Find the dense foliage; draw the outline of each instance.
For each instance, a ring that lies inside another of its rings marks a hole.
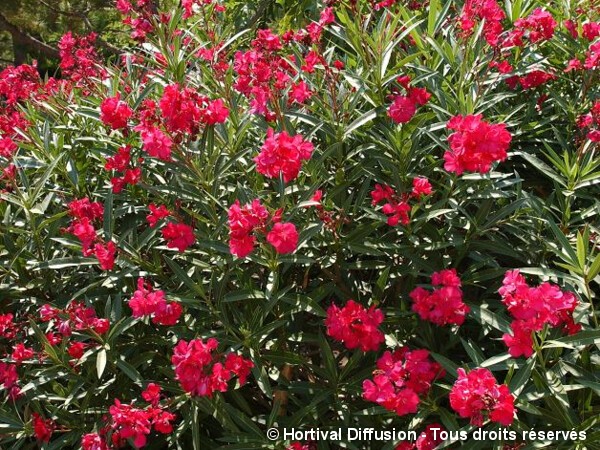
[[[95,34],[66,33],[59,41],[61,79],[41,80],[34,65],[11,66],[0,73],[0,218],[0,445],[7,448],[48,448],[308,449],[557,448],[600,448],[600,333],[597,310],[600,291],[600,159],[597,152],[600,139],[600,9],[591,1],[339,1],[297,6],[315,15],[304,27],[285,18],[268,28],[241,30],[243,11],[211,0],[183,0],[175,9],[157,10],[154,2],[118,0],[115,5],[131,35],[132,47],[112,63],[103,62]],[[284,439],[283,430],[327,430],[354,428],[415,431],[419,439]],[[506,432],[494,440],[477,440],[474,431]],[[270,427],[281,431],[280,439],[270,440]],[[453,432],[439,440],[439,429]]]

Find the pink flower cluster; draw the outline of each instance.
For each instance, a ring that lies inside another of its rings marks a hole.
[[[393,352],[387,351],[377,362],[377,368],[374,372],[373,380],[364,380],[363,385],[363,397],[367,400],[378,404],[400,416],[417,412],[420,401],[419,396],[427,395],[435,380],[444,376],[444,372],[439,364],[430,360],[428,351],[423,349],[411,350],[407,347],[402,347]]]
[[[523,38],[526,34],[529,41],[532,44],[549,40],[553,37],[557,23],[549,12],[541,8],[536,8],[528,17],[518,19],[514,25],[515,28],[510,32],[505,45],[513,45],[521,47],[524,45]]]
[[[283,48],[280,38],[269,30],[258,30],[257,37],[252,43],[253,48],[244,52],[239,51],[235,54],[233,67],[237,75],[234,88],[250,100],[250,111],[263,116],[269,121],[274,120],[275,114],[269,107],[276,102],[280,94],[288,88],[297,72],[286,59],[277,53]],[[289,56],[294,60],[294,56]]]
[[[51,327],[50,330],[56,329],[61,336],[66,337],[70,337],[74,328],[77,331],[92,331],[100,335],[104,334],[109,330],[110,324],[108,319],[97,317],[95,310],[92,306],[85,306],[85,304],[79,301],[73,301],[64,309],[56,308],[48,304],[44,304],[39,311],[40,318],[42,322],[50,322]]]
[[[132,403],[128,405],[117,399],[114,400],[114,404],[109,409],[110,416],[106,418],[108,422],[107,426],[101,429],[99,433],[89,433],[83,436],[81,444],[83,450],[107,450],[111,448],[122,448],[128,446],[128,440],[131,439],[136,448],[143,448],[147,443],[149,434],[154,430],[162,434],[170,434],[173,430],[173,422],[176,418],[175,414],[171,413],[164,407],[159,405],[161,394],[161,387],[154,383],[150,383],[142,394],[142,398],[151,404],[142,408],[136,406]],[[107,433],[111,433],[110,440],[114,447],[109,447],[106,438]]]
[[[157,158],[164,161],[171,161],[171,152],[174,144],[171,138],[159,128],[153,125],[141,124],[134,128],[134,130],[139,131],[143,150],[148,153],[151,157]]]
[[[114,405],[109,408],[109,412],[112,420],[112,441],[116,448],[124,447],[127,443],[127,439],[132,439],[134,444],[137,448],[141,448],[145,446],[147,442],[147,437],[153,429],[162,434],[170,434],[173,429],[171,422],[175,419],[175,415],[161,408],[157,408],[150,405],[143,409],[130,405],[123,404],[116,398]]]
[[[511,324],[512,334],[505,333],[502,338],[509,349],[510,355],[514,357],[524,356],[529,358],[533,353],[533,346],[532,333],[539,331],[547,324],[553,327],[561,326],[569,334],[574,334],[581,330],[581,325],[575,324],[573,318],[573,311],[579,303],[573,293],[563,291],[557,286],[548,282],[543,283],[536,287],[529,286],[518,270],[507,271],[503,281],[503,285],[499,290],[503,302],[514,319]]]
[[[107,74],[100,62],[100,59],[96,51],[95,46],[97,35],[96,33],[90,33],[89,35],[76,37],[70,31],[61,37],[58,46],[61,60],[60,65],[61,73],[62,77],[71,80],[78,87],[83,88],[86,92],[94,83],[94,79],[101,79],[105,78]]]
[[[268,177],[278,179],[281,174],[285,182],[289,182],[295,179],[298,175],[303,161],[310,159],[312,152],[314,148],[311,142],[305,141],[301,135],[290,136],[287,132],[274,133],[273,129],[269,128],[267,131],[267,138],[261,148],[261,152],[254,158],[258,172]]]
[[[115,130],[127,128],[127,122],[133,116],[133,111],[126,102],[120,99],[120,95],[118,93],[116,96],[107,98],[102,101],[100,108],[101,113],[100,118],[103,123]]]
[[[488,173],[494,161],[504,161],[507,157],[507,150],[512,139],[504,124],[491,124],[483,120],[481,114],[478,115],[454,116],[447,124],[447,128],[456,131],[448,137],[450,150],[445,152],[444,157],[445,163],[444,168],[448,171],[460,175],[466,171],[476,171],[480,173]]]
[[[556,75],[552,73],[544,71],[539,69],[536,69],[529,72],[522,76],[514,76],[507,79],[506,80],[507,85],[512,89],[516,89],[517,83],[525,90],[533,89],[540,86],[545,84],[550,81],[556,79]]]
[[[213,101],[188,87],[182,88],[179,85],[173,84],[165,87],[162,97],[159,102],[159,107],[163,117],[167,131],[174,133],[186,133],[194,136],[198,134],[200,124],[211,125],[225,122],[229,115],[229,111],[221,98]]]
[[[410,221],[409,214],[412,208],[408,202],[410,198],[419,198],[433,194],[432,186],[426,177],[415,177],[412,184],[413,186],[411,193],[405,193],[398,195],[390,186],[377,184],[371,194],[373,207],[379,203],[385,202],[382,211],[388,216],[387,223],[391,226],[397,226],[399,222],[403,225],[408,225]]]
[[[17,366],[23,363],[22,362],[30,359],[34,357],[35,353],[32,349],[28,348],[22,343],[17,343],[13,348],[13,352],[11,356]]]
[[[462,325],[466,315],[471,309],[463,302],[463,296],[461,288],[461,281],[457,274],[455,269],[446,269],[432,275],[431,280],[434,290],[430,292],[420,287],[415,288],[410,294],[413,304],[412,308],[423,320],[427,320],[437,325],[443,326],[449,324]]]
[[[19,377],[16,364],[7,362],[7,363],[0,361],[0,384],[6,391],[10,400],[16,400],[21,394],[21,390],[18,384]]]
[[[15,106],[22,101],[29,99],[33,94],[38,92],[42,86],[40,78],[35,61],[32,65],[24,64],[17,66],[11,66],[7,67],[0,72],[0,95],[9,107]]]
[[[128,0],[116,0],[116,9],[124,16],[123,23],[131,27],[132,29],[131,35],[132,39],[142,42],[146,39],[148,33],[151,33],[154,29],[152,22],[152,17],[154,13],[153,8],[153,2],[150,0],[138,0],[131,2]]]
[[[234,56],[233,67],[237,75],[234,87],[250,101],[250,112],[264,116],[267,121],[273,121],[276,116],[273,110],[284,92],[288,92],[287,104],[297,103],[302,105],[312,94],[303,80],[293,81],[299,73],[289,61],[296,62],[296,58],[293,54],[283,55],[284,44],[293,41],[301,42],[308,45],[319,42],[324,27],[335,21],[333,9],[329,7],[322,11],[318,22],[313,22],[304,29],[296,31],[288,31],[281,36],[275,34],[269,29],[258,30],[251,49],[246,51],[238,51]],[[316,64],[326,64],[321,55],[315,50],[311,50],[304,56],[305,64],[301,66],[301,70],[307,73],[313,73]]]
[[[348,300],[346,304],[341,308],[334,304],[328,307],[325,323],[327,330],[327,335],[338,341],[342,342],[348,349],[360,348],[364,352],[378,350],[381,344],[385,341],[385,337],[383,333],[379,328],[384,319],[383,311],[372,306],[368,309],[353,300]]]
[[[140,167],[130,168],[131,156],[131,147],[127,145],[119,148],[116,154],[107,158],[104,168],[108,171],[113,170],[124,173],[119,177],[115,177],[111,178],[112,189],[114,193],[118,194],[122,191],[125,185],[136,185],[141,179],[142,172]]]
[[[215,338],[210,338],[205,342],[201,339],[194,339],[188,342],[180,340],[175,347],[171,361],[174,366],[176,378],[184,390],[194,396],[204,396],[211,397],[215,391],[226,392],[228,388],[228,383],[234,376],[238,377],[240,386],[245,384],[248,376],[254,364],[250,361],[235,353],[228,353],[223,360],[223,355],[216,353],[218,342]]]
[[[458,378],[451,390],[449,397],[451,407],[463,418],[469,418],[472,425],[482,427],[486,416],[492,421],[508,427],[513,422],[515,410],[513,396],[506,385],[498,385],[495,378],[489,370],[484,368],[479,368],[472,370],[467,374],[463,368],[458,368]]]
[[[297,247],[299,236],[294,224],[281,222],[282,210],[277,210],[272,216],[257,198],[252,203],[241,206],[237,199],[230,207],[228,214],[229,234],[230,238],[229,245],[231,254],[243,259],[252,252],[257,242],[255,234],[266,234],[266,241],[273,246],[278,254],[292,253]],[[267,233],[269,223],[273,224],[271,230]]]
[[[14,321],[14,315],[11,313],[7,313],[5,314],[0,314],[0,336],[9,340],[13,339],[16,335],[17,329],[17,325]]]
[[[600,101],[596,101],[588,113],[579,117],[577,123],[578,127],[583,130],[587,131],[586,135],[589,140],[593,142],[600,142]]]
[[[56,428],[55,422],[51,419],[46,419],[42,418],[39,414],[34,412],[32,415],[32,422],[35,436],[38,441],[46,443],[50,441],[52,434]]]
[[[182,253],[189,247],[195,243],[194,229],[187,224],[175,222],[169,222],[161,231],[163,237],[167,242],[167,248],[177,248],[180,253]]]
[[[483,33],[488,44],[494,47],[498,46],[500,42],[500,36],[503,31],[502,22],[506,17],[503,10],[496,0],[467,0],[465,3],[459,19],[459,25],[462,31],[464,37],[468,37],[472,35],[478,23],[483,21]]]
[[[322,33],[326,26],[335,22],[334,7],[326,7],[320,14],[319,20],[315,22],[312,22],[304,28],[300,29],[295,32],[291,30],[286,32],[282,36],[282,40],[287,43],[294,41],[308,45],[320,43]]]
[[[168,302],[165,297],[165,293],[161,290],[154,290],[150,284],[145,282],[144,278],[139,278],[137,288],[132,297],[128,302],[133,314],[133,317],[137,318],[151,316],[153,323],[158,325],[171,326],[175,325],[178,321],[182,313],[182,308],[180,304],[172,301]]]
[[[431,94],[424,88],[410,87],[410,82],[411,80],[409,76],[401,76],[403,77],[398,77],[396,81],[406,90],[406,95],[396,94],[391,96],[393,102],[388,109],[387,114],[395,123],[408,123],[416,113],[417,109],[417,106],[423,106],[429,101]]]
[[[73,219],[66,231],[74,235],[78,238],[82,246],[82,252],[84,256],[88,256],[95,255],[99,262],[102,270],[111,270],[114,266],[116,247],[112,241],[105,243],[98,240],[93,223],[103,217],[104,211],[103,205],[98,202],[91,202],[87,197],[74,200],[68,204],[69,214]]]
[[[150,227],[155,228],[159,221],[171,215],[171,211],[169,211],[165,205],[161,205],[157,206],[153,203],[149,203],[148,207],[151,213],[146,216],[146,219]]]
[[[202,126],[212,126],[225,121],[229,115],[229,110],[222,99],[212,100],[205,96],[201,95],[194,89],[176,84],[172,84],[165,87],[163,94],[157,105],[155,101],[147,99],[142,102],[138,110],[139,124],[132,129],[139,132],[143,150],[151,156],[164,161],[170,161],[173,146],[187,138],[195,138],[199,133]]]

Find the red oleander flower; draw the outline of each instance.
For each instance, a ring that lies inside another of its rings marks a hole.
[[[488,44],[494,47],[498,46],[500,39],[500,35],[503,31],[502,22],[505,18],[505,13],[496,0],[467,0],[465,3],[459,19],[459,25],[465,37],[471,36],[479,22],[483,21],[483,34]]]
[[[49,442],[52,436],[53,431],[56,429],[56,425],[54,421],[50,419],[43,419],[37,412],[32,413],[34,434],[35,434],[37,440],[43,442]]]
[[[310,159],[314,146],[309,142],[304,140],[301,135],[290,136],[287,132],[275,133],[270,127],[267,132],[267,138],[261,149],[260,154],[254,158],[258,172],[270,178],[279,178],[281,173],[286,183],[295,179],[298,175],[303,161]]]
[[[401,95],[397,95],[394,99],[392,104],[388,110],[388,116],[396,123],[406,123],[410,121],[416,112],[416,104],[413,100],[406,96]]]
[[[578,118],[577,122],[577,126],[581,129],[587,131],[586,137],[593,142],[600,142],[600,101],[596,101],[593,105],[588,114],[583,115]]]
[[[286,450],[310,450],[310,449],[309,445],[306,444],[304,445],[299,442],[292,442],[287,448],[286,446]]]
[[[106,442],[103,437],[102,437],[96,433],[88,433],[83,436],[81,442],[82,450],[109,450]]]
[[[159,221],[167,217],[172,213],[168,210],[165,205],[159,205],[158,207],[153,203],[148,205],[150,212],[146,217],[148,223],[150,227],[154,228]]]
[[[251,368],[255,365],[251,362],[238,355],[233,356],[227,355],[223,363],[222,356],[216,353],[218,343],[216,339],[210,338],[205,342],[200,339],[194,339],[188,342],[181,339],[175,347],[171,361],[175,368],[176,377],[185,391],[193,395],[211,397],[215,391],[225,392],[228,388],[228,382],[234,375],[239,378],[240,385],[244,384]]]
[[[546,72],[542,70],[533,70],[525,75],[517,78],[523,89],[533,89],[546,83],[549,81],[556,79],[556,77],[554,74]]]
[[[109,243],[103,244],[99,243],[95,244],[94,248],[94,252],[100,264],[101,270],[112,270],[114,266],[116,250],[115,244],[111,241],[107,242]]]
[[[104,79],[107,73],[100,63],[100,59],[95,49],[96,33],[91,33],[85,36],[74,36],[70,31],[62,36],[58,44],[59,52],[61,60],[60,64],[61,74],[63,78],[71,80],[76,86],[85,88],[96,83],[93,79]]]
[[[154,383],[149,383],[146,388],[142,393],[142,398],[146,401],[152,404],[152,406],[156,407],[160,400],[160,396],[162,389],[160,386]]]
[[[395,193],[391,187],[387,185],[376,184],[374,190],[371,192],[372,202],[373,207],[384,200],[392,200],[395,195]]]
[[[313,94],[306,83],[302,80],[297,83],[293,84],[290,89],[288,96],[288,103],[296,103],[301,104],[305,103],[309,99],[310,99]]]
[[[230,238],[229,247],[232,254],[240,258],[247,257],[253,250],[257,241],[253,234],[254,230],[264,228],[269,218],[269,213],[259,200],[255,199],[252,203],[241,206],[237,199],[229,209],[228,214],[228,222],[230,230],[229,234]]]
[[[220,123],[224,123],[229,116],[229,110],[222,99],[218,99],[213,101],[207,101],[208,104],[204,110],[201,110],[202,116],[202,122],[207,125],[214,125]]]
[[[554,33],[557,23],[551,14],[541,8],[537,8],[527,17],[516,20],[514,25],[515,29],[510,34],[507,40],[511,45],[524,46],[522,39],[528,32],[528,38],[531,44],[551,39]]]
[[[463,324],[466,314],[471,310],[463,301],[460,278],[457,275],[455,269],[448,269],[432,274],[432,284],[436,287],[430,292],[420,287],[415,288],[409,295],[413,301],[413,311],[417,312],[422,320],[427,320],[437,325],[442,326],[450,324],[459,325]]]
[[[13,322],[14,316],[11,312],[6,314],[0,314],[0,336],[9,340],[13,339],[15,337],[17,329],[16,324]]]
[[[115,170],[121,172],[127,170],[131,160],[131,146],[126,145],[119,148],[116,154],[111,157],[107,158],[104,168],[108,171],[111,170]]]
[[[275,249],[278,254],[286,254],[293,253],[296,249],[298,243],[299,235],[294,224],[290,223],[276,223],[267,235],[266,239]]]
[[[419,197],[424,196],[431,195],[433,191],[431,184],[427,178],[423,177],[415,177],[413,180],[413,188],[411,194],[414,197]]]
[[[104,208],[102,203],[96,202],[92,202],[87,198],[83,198],[74,200],[68,204],[69,211],[69,215],[76,219],[80,220],[84,218],[93,221],[102,218],[104,213]]]
[[[125,102],[120,99],[120,95],[115,95],[117,96],[104,99],[100,107],[101,113],[100,118],[103,123],[110,126],[113,130],[127,128],[127,123],[133,114],[132,109]]]
[[[36,354],[32,349],[28,348],[22,343],[17,343],[13,348],[13,352],[11,355],[11,357],[16,364],[19,365],[24,361],[32,358]]]
[[[416,450],[434,450],[437,446],[443,442],[440,436],[439,436],[441,431],[444,431],[444,428],[440,425],[436,423],[425,426],[425,430],[420,434],[416,442]],[[435,427],[437,433],[432,432]]]
[[[182,308],[180,304],[176,302],[167,302],[164,291],[160,290],[154,290],[150,284],[145,282],[143,278],[138,279],[137,289],[129,301],[129,305],[132,310],[133,317],[137,318],[151,316],[153,323],[166,326],[171,326],[177,323],[182,313]]]
[[[505,426],[511,425],[514,419],[514,398],[506,385],[498,385],[493,375],[488,369],[480,368],[472,370],[467,374],[463,368],[458,368],[458,378],[449,394],[450,406],[464,418],[469,418],[472,425],[481,427],[486,417],[490,420]]]
[[[406,91],[406,95],[395,94],[391,96],[392,100],[392,103],[388,109],[387,114],[395,123],[408,123],[416,113],[417,109],[417,106],[423,106],[429,101],[431,94],[424,88],[418,88],[409,86],[411,80],[409,76],[405,75],[397,78],[396,80]]]
[[[349,300],[344,307],[340,308],[337,305],[333,304],[328,308],[325,323],[327,327],[327,334],[334,339],[343,343],[349,349],[359,348],[363,351],[376,351],[385,340],[385,336],[378,328],[384,319],[384,315],[382,311],[371,306],[368,310],[358,303],[353,300]]]
[[[0,385],[8,392],[8,396],[11,400],[15,400],[21,396],[21,390],[18,384],[19,379],[16,364],[12,363],[5,363],[0,361]]]
[[[600,34],[600,22],[585,22],[582,27],[582,36],[590,42],[595,40]]]
[[[375,188],[371,193],[373,207],[380,202],[386,201],[388,202],[383,205],[382,212],[388,216],[387,223],[391,226],[396,226],[400,223],[404,225],[408,225],[410,220],[409,218],[409,214],[412,208],[407,201],[410,195],[406,194],[399,195],[394,192],[392,188],[386,185],[383,186],[376,183]]]
[[[0,156],[8,159],[12,157],[15,152],[17,151],[18,147],[16,143],[9,137],[5,136],[0,139]]]
[[[85,343],[81,342],[75,342],[70,344],[67,350],[68,354],[73,358],[76,359],[80,359],[83,355],[85,351],[85,349],[87,345]]]
[[[160,290],[155,291],[150,284],[146,284],[144,278],[139,278],[137,285],[138,287],[129,301],[129,305],[133,313],[133,317],[138,318],[154,314],[159,304],[166,303],[164,291]]]
[[[485,173],[489,172],[492,163],[496,161],[504,161],[507,157],[507,150],[510,144],[512,137],[503,124],[491,124],[482,120],[482,115],[454,116],[448,123],[446,127],[456,131],[449,136],[450,150],[444,154],[445,163],[444,168],[459,175],[466,171]]]
[[[68,315],[68,320],[64,320],[60,319],[59,328],[59,332],[64,336],[69,336],[71,333],[71,325],[78,331],[91,330],[101,335],[106,333],[110,327],[110,323],[108,319],[98,318],[93,307],[89,306],[85,306],[82,302],[74,301],[69,304],[65,311],[59,311],[59,313],[63,313]]]
[[[527,358],[531,356],[534,351],[533,347],[532,330],[527,327],[524,322],[519,321],[515,321],[511,324],[512,334],[506,333],[503,336],[503,340],[509,349],[509,354],[514,358],[522,356]]]
[[[141,132],[141,136],[143,148],[150,156],[158,158],[165,161],[171,161],[171,151],[173,144],[172,139],[159,129],[151,126],[147,127],[143,126],[139,129]]]
[[[167,303],[160,303],[157,307],[154,316],[152,320],[155,324],[166,326],[171,326],[176,325],[183,311],[182,307],[179,303],[175,302],[169,302]]]
[[[182,132],[192,134],[196,134],[201,115],[200,107],[197,105],[202,101],[202,97],[196,92],[190,88],[180,88],[176,83],[165,87],[162,98],[160,100],[159,105],[167,130],[171,132]]]
[[[151,414],[147,411],[130,405],[122,404],[118,399],[114,399],[114,405],[109,408],[109,412],[113,422],[112,426],[113,432],[113,442],[128,439],[132,439],[135,446],[138,448],[144,447],[147,442],[147,437],[151,432]]]
[[[548,282],[543,283],[536,287],[529,286],[527,282],[518,270],[506,271],[503,285],[499,290],[503,302],[514,319],[511,325],[512,334],[507,333],[503,335],[503,340],[509,348],[509,353],[515,358],[522,355],[529,358],[533,353],[533,346],[532,333],[542,330],[545,325],[553,327],[563,326],[563,330],[570,334],[574,334],[581,330],[581,325],[575,324],[573,318],[573,313],[578,304],[578,300],[573,293],[561,290],[558,286]]]
[[[195,243],[194,231],[192,227],[186,224],[181,223],[169,222],[162,230],[163,237],[167,242],[167,248],[177,248],[179,252],[183,252]]]
[[[364,380],[363,385],[363,396],[366,400],[374,402],[395,413],[400,416],[416,412],[420,401],[419,395],[427,395],[434,381],[444,375],[443,369],[437,363],[430,361],[428,350],[411,350],[407,347],[403,347],[393,352],[387,351],[377,362],[377,368],[373,373],[373,380]]]

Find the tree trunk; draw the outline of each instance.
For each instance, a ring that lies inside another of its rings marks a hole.
[[[16,65],[25,62],[26,53],[26,49],[29,48],[41,54],[51,58],[59,58],[59,51],[55,48],[35,38],[8,21],[8,20],[4,15],[0,13],[0,30],[5,30],[11,34],[13,43],[13,52]]]

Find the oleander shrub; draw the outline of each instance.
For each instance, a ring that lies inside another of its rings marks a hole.
[[[599,273],[600,9],[595,1],[378,1],[279,2],[298,16],[274,15],[272,22],[242,30],[244,3],[189,0],[155,9],[152,2],[120,0],[115,3],[131,33],[131,46],[114,60],[104,60],[93,36],[64,35],[60,42],[60,76],[40,79],[34,64],[7,68],[1,73],[0,160],[0,444],[1,448],[164,449],[297,449],[600,448],[600,329],[598,325]],[[357,428],[416,431],[419,440],[286,439],[283,430],[326,430]],[[514,435],[484,442],[472,436],[475,431],[511,431]],[[573,432],[568,438],[522,435],[531,430]],[[452,432],[444,442],[433,434],[434,428]],[[269,441],[268,428],[281,430],[281,438]]]

